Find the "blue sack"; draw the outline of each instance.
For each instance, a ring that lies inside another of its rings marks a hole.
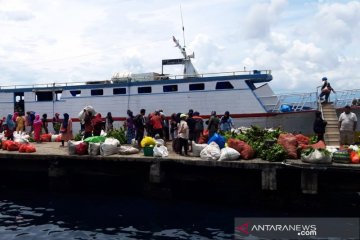
[[[291,112],[292,110],[292,108],[288,105],[285,104],[281,105],[280,111],[283,112]]]
[[[221,149],[225,147],[225,143],[226,141],[224,137],[216,133],[209,139],[208,144],[211,144],[209,143],[214,142],[218,144],[220,148]]]

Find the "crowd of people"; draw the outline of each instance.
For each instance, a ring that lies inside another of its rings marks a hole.
[[[228,131],[235,126],[228,110],[220,119],[217,115],[215,111],[212,112],[209,120],[205,122],[198,112],[191,109],[186,113],[173,113],[168,119],[163,110],[158,110],[146,115],[146,110],[142,108],[136,116],[131,110],[127,110],[127,117],[123,125],[126,131],[127,144],[131,144],[134,138],[140,148],[141,139],[146,135],[163,139],[166,141],[178,139],[185,155],[188,155],[188,141],[198,142],[204,130],[208,129],[210,138],[214,133],[220,131]],[[32,111],[27,111],[26,115],[17,112],[10,114],[0,122],[0,132],[4,131],[6,139],[14,139],[14,131],[18,134],[24,133],[32,134],[34,141],[41,143],[40,135],[43,133],[49,134],[49,123],[51,123],[55,134],[61,134],[62,146],[69,140],[74,139],[73,128],[73,123],[68,113],[64,113],[62,119],[57,112],[50,121],[46,113],[41,115]],[[102,130],[106,132],[114,130],[112,112],[108,112],[104,121],[100,113],[96,113],[91,109],[84,108],[79,114],[79,119],[81,128],[80,133],[85,138],[93,136],[99,136]],[[204,124],[207,124],[207,128],[205,128]],[[182,154],[182,150],[178,153]]]

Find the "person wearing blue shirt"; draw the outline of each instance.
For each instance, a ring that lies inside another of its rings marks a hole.
[[[220,122],[220,130],[223,132],[230,131],[233,127],[234,129],[234,126],[232,118],[231,119],[229,111],[226,111],[224,115],[224,116],[221,117]]]

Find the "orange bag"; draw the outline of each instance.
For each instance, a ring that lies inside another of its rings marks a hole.
[[[360,158],[358,153],[354,151],[353,150],[350,154],[351,163],[356,164],[360,163]]]
[[[5,140],[3,141],[2,142],[2,148],[3,150],[7,150],[7,145],[10,140]]]
[[[308,145],[310,141],[309,137],[307,137],[301,134],[299,134],[295,135],[295,136],[299,145],[301,144]]]
[[[326,145],[325,144],[322,140],[316,143],[311,145],[314,149],[326,149]]]
[[[230,138],[227,143],[228,145],[228,147],[232,148],[239,152],[242,158],[248,160],[246,159],[251,159],[254,157],[255,153],[255,152],[252,147],[245,142],[237,139]]]
[[[61,142],[61,135],[58,135],[55,141],[56,142]]]
[[[278,144],[282,145],[287,153],[287,156],[291,159],[296,159],[298,158],[297,153],[297,148],[298,144],[297,139],[293,134],[287,133],[289,134],[280,134],[278,140]]]

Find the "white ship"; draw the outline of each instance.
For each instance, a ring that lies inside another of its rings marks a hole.
[[[317,93],[296,94],[276,96],[268,84],[272,79],[271,70],[240,71],[202,74],[197,72],[191,61],[195,54],[187,55],[186,51],[174,37],[176,45],[184,57],[180,59],[168,59],[162,60],[162,73],[153,72],[138,74],[115,73],[110,80],[86,82],[57,83],[16,86],[0,86],[0,114],[5,117],[8,113],[33,111],[40,114],[47,113],[49,120],[56,113],[68,113],[74,122],[78,121],[78,114],[85,106],[90,105],[104,116],[111,111],[115,121],[123,121],[126,116],[126,111],[130,109],[136,114],[143,108],[149,113],[162,108],[164,112],[168,117],[173,113],[186,112],[190,109],[197,111],[205,118],[209,116],[212,111],[216,111],[218,115],[222,115],[225,111],[229,111],[237,126],[244,126],[257,125],[265,127],[281,127],[287,131],[295,131],[312,134],[312,124],[314,117],[314,113],[318,108]],[[184,66],[183,75],[172,75],[164,73],[164,66],[179,64]],[[290,107],[290,111],[285,113],[281,111],[284,104]],[[75,130],[80,129],[80,124],[73,123]]]

